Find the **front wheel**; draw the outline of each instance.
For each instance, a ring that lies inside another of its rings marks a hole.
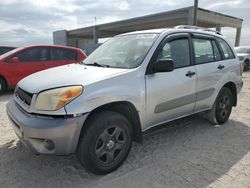
[[[126,158],[130,150],[132,142],[132,138],[131,125],[127,118],[120,114],[115,112],[109,111],[104,111],[93,116],[87,121],[86,125],[87,127],[81,135],[77,150],[77,154],[80,161],[86,169],[96,174],[106,174],[111,172],[118,168],[123,162]]]
[[[212,109],[208,112],[207,117],[208,121],[213,124],[223,124],[228,120],[231,113],[233,101],[233,98],[232,93],[230,89],[226,87],[223,87],[219,93],[215,102]]]

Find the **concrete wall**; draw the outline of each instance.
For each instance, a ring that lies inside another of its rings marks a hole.
[[[61,30],[53,32],[53,44],[58,45],[65,45],[66,47],[67,43],[67,31],[65,30]]]

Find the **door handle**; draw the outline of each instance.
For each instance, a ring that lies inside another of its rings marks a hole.
[[[189,70],[186,74],[187,77],[191,77],[197,73],[190,71]]]
[[[219,65],[217,68],[221,70],[222,69],[226,67],[223,65]]]

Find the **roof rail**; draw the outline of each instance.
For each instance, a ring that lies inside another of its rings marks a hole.
[[[202,27],[195,26],[191,25],[179,25],[173,28],[180,29],[191,29],[205,31],[211,32],[215,33],[219,35],[223,35],[222,34],[221,32],[206,28]]]

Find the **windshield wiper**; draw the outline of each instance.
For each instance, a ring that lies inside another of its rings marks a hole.
[[[95,62],[91,64],[81,63],[88,66],[104,67],[111,67],[109,65],[101,64],[100,64],[96,62]]]

